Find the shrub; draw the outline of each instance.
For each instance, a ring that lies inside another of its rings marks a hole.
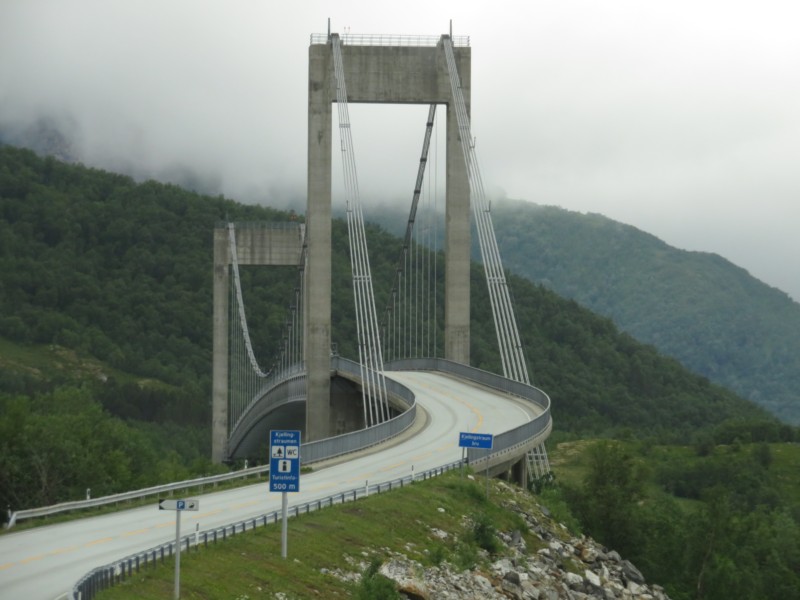
[[[496,534],[496,530],[491,521],[490,517],[485,513],[480,513],[473,518],[472,537],[477,545],[491,554],[495,554],[499,549],[499,543]]]
[[[363,574],[354,596],[355,600],[401,600],[401,596],[395,587],[395,583],[378,572],[382,563],[380,559],[374,558]]]

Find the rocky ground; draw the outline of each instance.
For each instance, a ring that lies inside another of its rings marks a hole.
[[[445,558],[435,566],[424,566],[431,563],[430,556],[421,556],[414,543],[407,543],[406,552],[391,551],[387,548],[379,548],[348,559],[353,571],[323,570],[342,580],[358,582],[369,565],[369,557],[378,555],[386,557],[378,572],[393,581],[401,594],[412,600],[465,599],[563,600],[601,599],[664,600],[669,598],[660,586],[647,584],[637,568],[614,551],[609,550],[587,537],[576,538],[569,535],[565,526],[551,521],[546,510],[531,501],[531,496],[514,486],[500,484],[504,491],[496,500],[520,515],[528,528],[527,539],[537,541],[536,548],[530,547],[521,531],[496,532],[499,550],[492,555],[479,549],[475,569],[460,570]],[[469,517],[463,516],[463,530],[451,533],[432,528],[429,535],[455,545],[470,527]]]

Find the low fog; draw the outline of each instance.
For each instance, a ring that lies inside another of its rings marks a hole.
[[[654,234],[677,247],[718,253],[800,300],[800,285],[795,260],[800,254],[800,183],[796,167],[800,125],[800,38],[796,30],[800,6],[790,0],[753,2],[711,0],[656,3],[628,0],[604,3],[587,0],[504,2],[305,2],[181,0],[4,0],[0,5],[0,139],[13,143],[36,138],[64,156],[91,166],[187,185],[201,191],[279,207],[303,205],[306,185],[307,62],[310,33],[326,33],[328,17],[336,33],[445,34],[452,18],[454,35],[469,35],[472,48],[472,130],[489,194],[602,214]],[[428,108],[419,106],[352,106],[350,113],[364,203],[408,202],[413,185]]]

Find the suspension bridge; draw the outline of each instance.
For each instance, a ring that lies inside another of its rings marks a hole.
[[[328,442],[328,452],[347,453],[406,432],[417,417],[417,404],[424,406],[424,393],[410,393],[422,372],[484,386],[480,374],[458,370],[470,364],[470,247],[472,231],[476,231],[490,300],[504,382],[533,388],[496,239],[470,125],[471,50],[468,37],[382,36],[338,35],[312,35],[309,51],[308,158],[308,202],[305,223],[224,223],[215,230],[214,295],[213,459],[218,462],[236,458],[265,456],[269,429],[301,428],[305,443]],[[398,249],[388,297],[377,297],[373,283],[358,176],[354,138],[359,124],[350,122],[350,103],[427,104],[427,119],[420,123],[419,167],[412,186],[405,235]],[[296,266],[297,281],[288,303],[285,331],[273,357],[262,366],[251,342],[240,275],[242,265]],[[332,148],[340,149],[354,313],[336,316],[354,321],[357,355],[344,359],[336,354],[331,313],[332,275]],[[517,453],[501,462],[504,469],[515,460],[531,478],[550,471],[544,441],[551,427],[549,401],[535,433],[517,443]],[[446,182],[444,215],[437,205],[437,192],[426,183],[432,134],[439,113],[446,113]],[[526,393],[496,382],[498,403]],[[334,137],[333,105],[339,134]]]
[[[214,335],[212,451],[216,461],[266,454],[265,442],[269,428],[303,429],[302,462],[328,461],[326,467],[305,475],[302,491],[291,495],[295,509],[361,497],[392,482],[414,481],[415,473],[427,473],[461,461],[455,437],[462,431],[494,434],[493,448],[468,450],[468,462],[492,475],[507,473],[521,480],[549,472],[545,443],[552,426],[549,397],[532,385],[497,245],[470,129],[470,50],[468,37],[344,36],[329,33],[312,36],[309,51],[308,201],[305,223],[224,223],[214,233]],[[150,505],[107,516],[84,519],[4,536],[0,542],[0,588],[8,597],[51,598],[93,597],[86,581],[114,579],[167,539],[172,523]],[[355,102],[427,104],[427,119],[420,124],[421,148],[418,171],[410,194],[409,215],[393,272],[389,274],[388,294],[375,294],[354,153],[355,122],[351,127],[348,105]],[[343,174],[353,301],[353,315],[337,315],[354,323],[354,356],[346,358],[333,351],[331,194],[334,103],[336,107]],[[273,356],[262,364],[251,340],[241,270],[252,265],[294,267],[297,277],[286,302],[285,330]],[[503,374],[489,373],[470,367],[470,252],[471,220],[478,237]],[[263,486],[249,486],[201,497],[205,512],[197,514],[195,537],[261,519],[280,502],[263,491]],[[441,111],[446,119],[446,184],[444,222],[426,180],[432,129]]]

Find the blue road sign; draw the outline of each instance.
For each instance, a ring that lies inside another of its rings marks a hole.
[[[270,430],[270,479],[269,492],[300,492],[299,481],[300,477],[300,455],[301,435],[299,430]]]
[[[199,511],[199,501],[196,499],[163,499],[159,501],[159,509],[162,510],[189,511]]]
[[[493,447],[493,435],[491,434],[460,432],[459,443],[459,447],[473,448],[490,449]]]

